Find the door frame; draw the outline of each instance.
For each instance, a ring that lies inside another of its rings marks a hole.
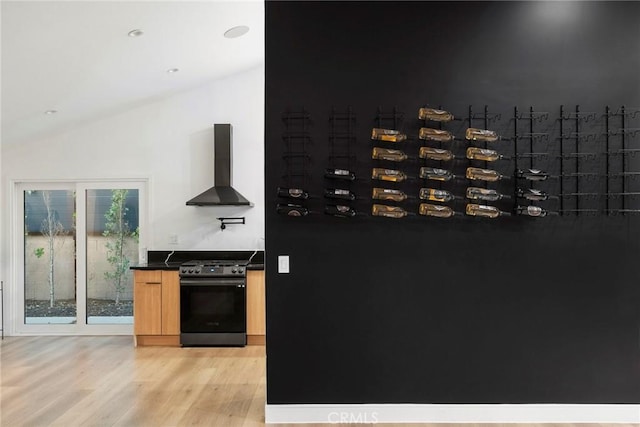
[[[133,324],[88,324],[86,320],[86,220],[86,205],[85,192],[89,189],[129,189],[134,188],[138,190],[139,234],[138,248],[147,247],[149,178],[130,178],[124,179],[35,180],[12,180],[10,187],[13,208],[10,212],[9,245],[9,282],[12,286],[7,286],[8,311],[5,317],[7,335],[133,335]],[[78,219],[76,223],[76,324],[24,324],[24,240],[23,236],[24,224],[24,191],[29,189],[48,190],[70,190],[76,192],[76,215]]]

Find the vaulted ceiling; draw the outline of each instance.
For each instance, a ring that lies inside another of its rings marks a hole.
[[[1,5],[1,103],[2,144],[17,143],[72,128],[82,123],[114,114],[260,65],[264,60],[264,3],[260,1],[50,1],[3,1]],[[249,32],[239,38],[226,38],[225,31],[237,26],[249,26]],[[142,36],[132,37],[127,34],[135,29],[143,31]]]

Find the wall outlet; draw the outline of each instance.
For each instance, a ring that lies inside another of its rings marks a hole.
[[[282,255],[278,256],[278,273],[288,273],[290,272],[289,267],[289,256],[287,255]]]
[[[148,251],[146,247],[141,247],[143,248],[139,248],[139,258],[138,260],[139,264],[146,264],[148,261],[147,257]]]
[[[169,234],[168,239],[168,244],[173,245],[178,245],[179,242],[177,234]]]

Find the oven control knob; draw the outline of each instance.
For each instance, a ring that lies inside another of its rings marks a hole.
[[[238,271],[238,273],[243,273],[243,269],[241,268],[239,268]]]
[[[236,268],[232,268],[232,273],[237,273],[237,269]]]

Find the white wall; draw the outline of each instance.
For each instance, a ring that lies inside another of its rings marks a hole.
[[[4,222],[7,215],[3,213],[9,205],[7,204],[5,199],[6,195],[6,187],[3,180],[0,180],[0,242],[2,242],[0,245],[0,281],[2,281],[2,291],[4,294],[4,283],[6,283],[7,277],[4,272],[8,269],[7,255],[7,249],[8,245],[6,243]],[[8,302],[6,298],[3,298],[3,304],[0,304],[0,320],[2,320],[2,328],[6,331],[4,325],[5,307]],[[0,177],[3,177],[2,160],[2,144],[0,140]],[[0,57],[0,82],[2,81],[2,77],[1,54]],[[2,22],[2,7],[0,7],[0,22]],[[2,86],[0,83],[0,100],[2,99]],[[0,122],[1,124],[2,110],[0,107]]]
[[[263,165],[264,105],[264,66],[217,81],[208,85],[133,109],[77,128],[72,131],[31,142],[3,147],[2,164],[3,189],[8,189],[10,180],[88,180],[104,178],[149,178],[149,233],[141,246],[150,250],[175,249],[254,249],[263,247],[264,227]],[[233,186],[253,203],[254,207],[194,207],[185,205],[186,201],[213,185],[213,123],[231,123],[233,127]],[[221,216],[246,216],[246,225],[231,225],[221,232],[217,218]],[[178,235],[178,245],[171,245],[168,238],[172,234]],[[11,206],[7,192],[3,192],[3,206]],[[2,229],[9,230],[5,222]]]
[[[6,257],[6,247],[4,235],[4,218],[7,216],[3,213],[8,205],[5,201],[6,187],[1,179],[0,182],[0,207],[0,232],[0,252],[0,279],[3,288],[6,280],[5,272],[7,267]],[[0,320],[4,319],[6,301],[3,301],[4,304],[0,304]],[[2,169],[2,144],[0,140],[0,177],[4,176]],[[2,77],[1,54],[0,57],[0,82],[2,81],[1,75]],[[0,100],[2,99],[2,86],[0,83]],[[2,12],[1,14],[2,7],[0,7],[0,22],[2,22]],[[0,122],[1,124],[2,110],[0,107]],[[4,320],[1,326],[4,330]]]
[[[156,100],[145,105],[80,126],[70,131],[25,143],[3,146],[0,161],[2,214],[0,236],[21,236],[10,232],[11,212],[15,212],[12,182],[117,179],[149,179],[148,234],[141,236],[140,246],[152,250],[248,250],[264,248],[264,64],[255,68],[161,100]],[[213,127],[214,123],[231,123],[233,127],[233,186],[253,203],[254,207],[201,207],[185,206],[186,201],[213,185]],[[23,281],[10,275],[17,258],[10,251],[14,244],[3,237],[0,252],[0,278],[4,281],[8,294]],[[223,232],[216,217],[246,217],[246,225],[229,225]],[[178,244],[169,244],[169,237],[177,234]]]

